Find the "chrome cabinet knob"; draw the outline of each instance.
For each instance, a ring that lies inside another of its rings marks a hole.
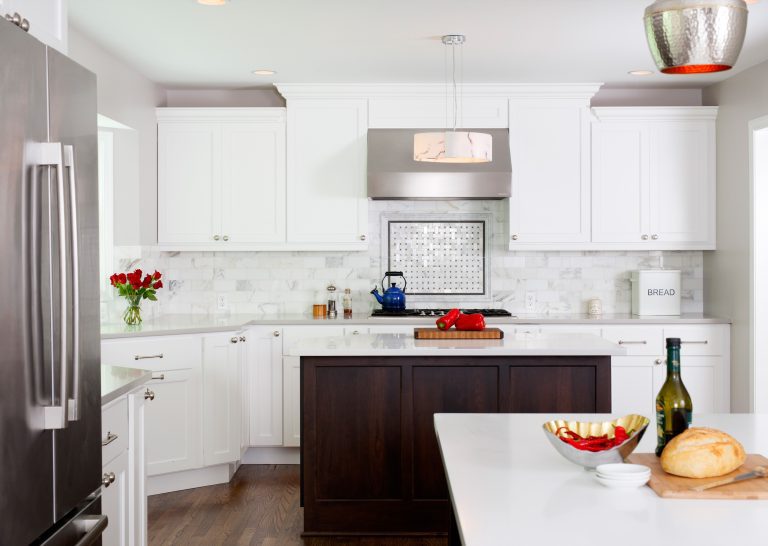
[[[102,483],[105,487],[109,487],[111,484],[115,482],[116,478],[116,476],[114,472],[107,472],[109,473],[104,473],[102,479]]]
[[[236,344],[238,342],[238,338],[239,337],[235,336],[231,338],[230,341],[232,344]]]
[[[154,391],[150,390],[151,389],[147,388],[144,394],[145,401],[146,400],[150,400],[150,401],[154,400],[155,396],[155,395]]]
[[[359,237],[361,241],[366,241],[366,235],[362,234],[364,235],[360,235],[360,237]]]
[[[228,241],[229,240],[229,236],[228,235],[224,235],[223,238],[224,241]]]
[[[273,332],[273,336],[275,337],[279,337],[280,336],[280,332],[276,330],[276,331]]]
[[[220,240],[220,236],[218,235],[214,235],[213,238],[213,240],[218,241]]]
[[[516,241],[517,239],[518,241],[519,236],[517,234],[513,234],[511,237],[511,239]]]
[[[244,342],[246,341],[246,337],[244,336],[240,336],[239,339],[240,342]]]
[[[653,234],[651,237],[651,239],[656,240],[660,239],[658,234]]]
[[[642,240],[648,240],[648,238],[649,238],[647,234],[643,234],[641,237]]]
[[[654,361],[655,365],[659,365],[663,364],[664,360],[660,358],[658,358]]]

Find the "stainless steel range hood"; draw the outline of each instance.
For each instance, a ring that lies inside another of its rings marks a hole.
[[[451,199],[501,199],[511,196],[511,168],[508,129],[465,129],[461,130],[489,133],[493,136],[492,161],[488,163],[448,164],[413,161],[413,135],[418,132],[441,131],[446,129],[372,129],[368,131],[367,145],[368,149],[368,197],[372,199],[444,200]]]

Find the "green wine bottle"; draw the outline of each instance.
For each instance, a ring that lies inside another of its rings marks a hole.
[[[667,377],[656,399],[657,441],[656,455],[660,456],[664,448],[670,440],[687,429],[691,425],[692,415],[692,404],[690,396],[682,381],[680,374],[680,350],[681,340],[677,338],[666,338],[667,356]]]

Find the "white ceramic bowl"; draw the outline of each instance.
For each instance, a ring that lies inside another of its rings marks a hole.
[[[616,464],[604,464],[596,466],[596,472],[600,475],[606,478],[625,479],[636,479],[645,476],[650,476],[651,471],[650,468],[644,465],[632,464],[626,464],[618,463]]]
[[[649,480],[651,476],[637,478],[633,480],[625,479],[606,479],[596,474],[595,479],[605,487],[617,489],[632,489],[644,486]]]

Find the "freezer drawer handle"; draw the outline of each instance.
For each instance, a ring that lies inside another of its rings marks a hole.
[[[708,344],[708,340],[694,341],[689,341],[683,340],[682,339],[681,344],[704,344],[704,345]]]
[[[134,358],[136,361],[144,359],[163,359],[165,354],[161,353],[160,354],[152,355],[135,355]]]
[[[106,446],[110,444],[120,437],[116,434],[111,433],[111,431],[108,431],[106,438],[102,441],[102,447]]]
[[[644,340],[633,341],[631,340],[619,340],[618,343],[619,345],[634,344],[639,344],[646,345],[648,341]]]
[[[81,532],[82,530],[85,534],[74,546],[89,546],[97,542],[103,533],[107,526],[108,520],[106,515],[95,516],[89,515],[77,518],[77,523],[79,524]]]

